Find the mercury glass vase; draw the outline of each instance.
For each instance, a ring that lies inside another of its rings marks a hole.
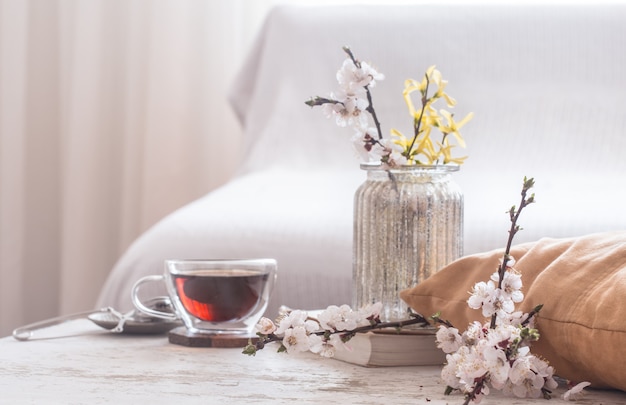
[[[463,193],[452,177],[453,172],[458,171],[458,166],[404,166],[385,170],[379,165],[364,164],[360,167],[367,172],[367,180],[356,190],[354,202],[353,286],[353,307],[357,308],[380,301],[383,305],[381,321],[394,321],[407,318],[408,306],[399,298],[399,292],[421,282],[437,271],[463,254]]]

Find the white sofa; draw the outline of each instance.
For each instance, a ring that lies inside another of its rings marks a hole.
[[[279,278],[268,312],[271,316],[282,303],[297,308],[316,308],[351,302],[352,197],[364,177],[349,141],[352,134],[303,103],[313,95],[325,96],[336,87],[335,74],[345,56],[341,47],[348,44],[358,58],[372,63],[387,77],[373,89],[374,103],[386,132],[392,127],[408,132],[411,124],[401,93],[405,78],[420,79],[426,68],[434,63],[449,82],[447,91],[458,100],[457,116],[473,111],[476,117],[463,129],[469,157],[455,178],[465,193],[465,254],[504,246],[509,223],[505,211],[518,201],[523,176],[535,177],[537,204],[525,210],[517,243],[545,237],[576,236],[598,231],[625,229],[626,161],[626,7],[619,5],[590,5],[528,5],[278,6],[271,12],[233,86],[231,102],[245,130],[245,163],[233,181],[169,215],[141,236],[119,260],[102,290],[98,304],[130,309],[130,286],[142,275],[161,273],[165,258],[273,257],[278,260]]]

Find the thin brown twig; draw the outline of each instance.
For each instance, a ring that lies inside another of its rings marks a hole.
[[[530,204],[534,202],[534,194],[527,198],[527,193],[534,185],[534,179],[524,177],[523,185],[521,193],[521,199],[519,209],[514,206],[509,210],[509,214],[511,222],[511,226],[509,230],[509,234],[502,262],[498,270],[498,289],[502,288],[502,284],[506,270],[508,261],[510,260],[510,252],[515,234],[521,229],[517,222],[523,209]],[[497,314],[494,313],[491,317],[490,328],[495,329],[496,325]]]

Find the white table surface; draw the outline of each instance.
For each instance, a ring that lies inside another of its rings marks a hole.
[[[440,367],[366,368],[316,356],[311,354],[295,355],[276,353],[275,346],[269,346],[254,357],[243,355],[240,349],[193,348],[170,344],[166,335],[152,336],[117,335],[101,329],[87,320],[76,320],[46,330],[46,335],[63,337],[20,342],[8,337],[0,339],[0,404],[276,404],[460,404],[464,401],[460,395],[445,396],[439,379]],[[580,403],[609,405],[626,404],[626,392],[590,390]],[[482,404],[545,404],[566,403],[560,399],[561,387],[551,402],[504,398],[496,392],[486,398]]]

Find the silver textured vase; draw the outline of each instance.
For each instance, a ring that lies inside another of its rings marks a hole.
[[[399,297],[399,292],[420,282],[463,254],[463,193],[452,177],[452,173],[459,170],[458,166],[406,166],[390,169],[383,169],[378,165],[362,164],[361,168],[367,171],[367,180],[356,190],[354,202],[353,289],[353,308],[380,301],[383,305],[381,320],[392,321],[406,318],[408,307]]]

